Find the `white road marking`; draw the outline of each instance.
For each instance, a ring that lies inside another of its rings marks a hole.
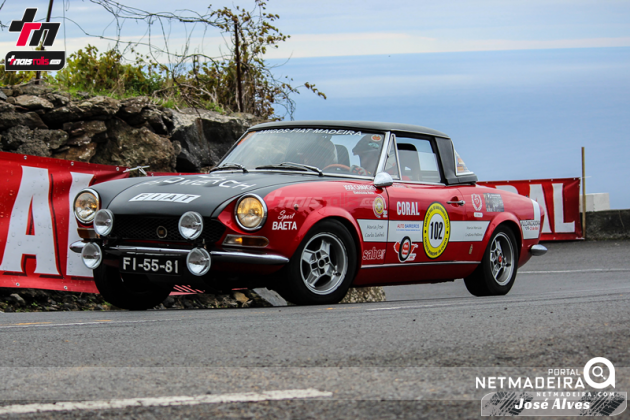
[[[625,272],[630,271],[630,269],[584,269],[580,270],[564,270],[542,271],[519,271],[518,274],[546,274],[567,273],[577,273],[600,272]]]
[[[70,323],[56,324],[48,323],[25,325],[12,325],[0,326],[0,329],[19,328],[51,327],[68,326],[93,325],[117,324],[136,323],[147,323],[152,322],[171,321],[176,319],[161,319],[157,320],[147,320],[125,321],[102,321],[84,322]]]
[[[0,407],[0,415],[34,413],[40,412],[86,410],[117,409],[136,407],[148,407],[157,406],[161,407],[172,406],[189,406],[203,404],[234,403],[298,399],[332,397],[332,392],[322,392],[315,389],[298,389],[296,390],[281,390],[256,393],[241,393],[217,395],[177,396],[165,397],[125,399],[92,401],[74,402],[59,402],[52,404],[41,404],[13,405]]]

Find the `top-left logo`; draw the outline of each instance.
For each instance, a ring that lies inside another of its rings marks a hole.
[[[16,46],[21,47],[29,46],[34,47],[40,46],[47,47],[52,46],[59,30],[61,23],[57,22],[33,22],[38,8],[27,8],[21,20],[13,20],[10,25],[9,32],[18,32],[19,34]],[[34,51],[10,51],[5,58],[5,67],[6,71],[57,71],[62,69],[65,65],[65,51],[57,51],[38,50]]]

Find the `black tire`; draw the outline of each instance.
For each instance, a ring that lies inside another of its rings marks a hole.
[[[505,295],[509,292],[513,285],[517,274],[518,266],[518,250],[515,237],[512,231],[508,228],[504,226],[500,226],[494,231],[483,256],[481,262],[475,271],[468,277],[464,279],[466,287],[470,293],[476,296],[488,296]]]
[[[124,278],[117,268],[103,264],[93,271],[95,284],[100,293],[106,301],[119,308],[131,310],[144,310],[152,308],[160,304],[168,297],[172,290],[172,285],[149,281],[146,276],[137,274],[124,274]]]
[[[281,274],[280,284],[277,290],[288,301],[298,305],[334,304],[342,300],[345,296],[356,274],[357,254],[352,236],[347,229],[340,222],[333,220],[326,220],[317,224],[310,230]]]

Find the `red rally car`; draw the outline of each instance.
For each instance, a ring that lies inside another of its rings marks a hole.
[[[125,179],[98,184],[80,192],[73,204],[83,241],[72,244],[70,249],[81,254],[86,267],[93,269],[95,283],[104,298],[116,306],[129,309],[146,309],[160,304],[178,283],[215,291],[249,287],[267,287],[276,290],[289,301],[298,304],[329,304],[339,302],[351,287],[443,282],[461,278],[474,296],[505,295],[513,286],[518,269],[534,255],[544,255],[546,248],[538,244],[543,215],[538,203],[524,196],[476,185],[477,177],[457,154],[448,135],[420,126],[387,123],[332,121],[297,121],[260,124],[249,129],[210,173],[182,176]]]

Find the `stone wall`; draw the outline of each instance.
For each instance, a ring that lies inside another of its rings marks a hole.
[[[623,210],[611,210],[592,212],[586,212],[586,240],[630,240],[630,209]]]
[[[246,114],[227,116],[209,110],[185,109],[178,111],[158,106],[148,97],[140,97],[118,100],[105,96],[85,97],[81,99],[72,99],[68,93],[55,91],[45,86],[28,84],[0,88],[0,151],[86,162],[132,167],[149,165],[151,171],[166,172],[199,172],[204,168],[214,166],[246,129],[258,122],[253,115]]]

